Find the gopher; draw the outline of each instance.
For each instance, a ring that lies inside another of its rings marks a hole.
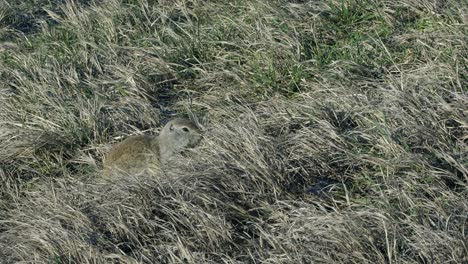
[[[117,144],[113,147],[104,159],[104,175],[109,175],[115,168],[118,171],[126,173],[136,173],[141,172],[150,165],[154,165],[159,166],[165,163],[170,158],[184,149],[193,147],[198,144],[202,137],[200,129],[192,122],[186,119],[177,118],[170,121],[164,126],[159,135],[140,135],[132,136]]]

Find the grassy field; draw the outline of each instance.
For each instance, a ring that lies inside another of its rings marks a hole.
[[[461,0],[328,0],[306,1],[266,0],[175,0],[1,0],[0,9],[0,263],[468,263],[468,27],[468,2]],[[205,138],[201,145],[162,170],[110,180],[101,179],[102,160],[111,145],[132,134],[154,133],[173,116],[197,118],[204,128]]]

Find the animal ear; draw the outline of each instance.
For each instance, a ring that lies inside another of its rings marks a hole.
[[[174,129],[173,124],[171,124],[169,128],[170,131],[173,131]]]

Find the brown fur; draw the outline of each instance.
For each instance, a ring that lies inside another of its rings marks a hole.
[[[150,165],[160,166],[166,160],[183,149],[183,148],[195,146],[201,138],[200,131],[197,126],[188,120],[182,119],[175,119],[168,122],[159,135],[152,136],[148,135],[142,135],[132,136],[117,144],[112,148],[104,160],[104,175],[108,175],[116,169],[121,172],[132,173],[137,173],[142,171]],[[188,128],[188,132],[184,129]]]
[[[129,173],[140,170],[143,167],[150,161],[158,162],[159,152],[158,144],[151,143],[154,141],[154,137],[146,135],[131,136],[113,147],[107,156],[104,161],[104,168],[108,170],[114,167],[116,167],[121,170]]]

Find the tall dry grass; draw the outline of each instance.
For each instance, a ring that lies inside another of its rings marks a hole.
[[[466,5],[457,1],[197,1],[23,1],[7,0],[0,5],[0,258],[3,263],[462,263],[467,261],[467,179],[467,94]],[[106,180],[100,177],[101,161],[109,147],[127,135],[152,132],[173,115],[197,117],[205,128],[206,138],[198,148],[189,150],[167,167],[137,175]]]

